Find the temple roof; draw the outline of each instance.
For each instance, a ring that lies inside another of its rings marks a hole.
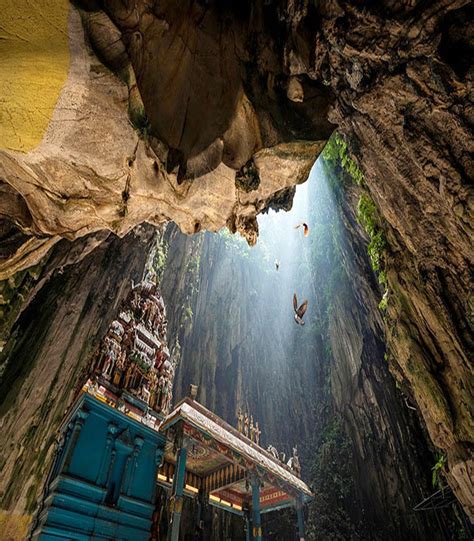
[[[159,430],[165,433],[174,426],[179,425],[183,426],[183,435],[193,442],[213,449],[215,455],[219,455],[224,464],[231,462],[238,465],[248,471],[253,470],[258,472],[268,482],[274,486],[286,488],[288,495],[294,497],[298,494],[309,500],[313,495],[308,486],[286,466],[227,423],[197,402],[189,398],[185,398],[175,408],[161,423]],[[210,463],[209,474],[216,470],[216,456]],[[196,473],[202,475],[206,473],[201,471]]]

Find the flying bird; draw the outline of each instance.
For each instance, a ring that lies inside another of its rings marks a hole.
[[[294,293],[293,300],[293,306],[295,313],[295,314],[294,318],[296,323],[300,325],[305,325],[305,320],[304,322],[303,317],[307,309],[308,303],[306,299],[298,308],[298,302],[297,298],[296,293]]]
[[[275,259],[275,267],[277,271],[278,271],[280,267],[280,263],[278,259]]]
[[[309,226],[304,222],[301,223],[296,225],[295,228],[296,229],[300,228],[298,227],[303,227],[304,236],[307,237],[308,237],[309,233]]]

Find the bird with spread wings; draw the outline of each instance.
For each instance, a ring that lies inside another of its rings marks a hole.
[[[293,306],[295,314],[294,318],[296,323],[303,326],[306,322],[302,319],[307,309],[308,304],[308,300],[305,300],[298,308],[298,302],[297,298],[296,293],[294,293],[293,298]]]
[[[298,224],[295,226],[295,229],[297,229],[301,227],[303,227],[303,233],[305,237],[308,237],[310,230],[309,231],[309,226],[304,222]]]

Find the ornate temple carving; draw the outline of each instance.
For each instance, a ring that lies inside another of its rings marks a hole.
[[[156,284],[150,281],[143,281],[133,287],[118,316],[112,323],[97,352],[93,371],[99,383],[103,384],[115,391],[125,391],[144,402],[153,410],[165,414],[169,411],[172,399],[173,382],[179,355],[170,355],[167,343],[167,322],[164,301]]]

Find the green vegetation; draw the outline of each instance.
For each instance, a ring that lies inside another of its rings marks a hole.
[[[372,269],[378,273],[379,282],[384,288],[384,293],[378,307],[383,311],[387,309],[389,297],[388,292],[388,285],[386,272],[383,270],[386,245],[385,233],[381,225],[382,221],[380,217],[375,204],[368,194],[364,193],[360,196],[357,209],[357,220],[364,228],[370,239],[367,249]]]
[[[344,432],[341,421],[337,415],[333,415],[328,421],[322,432],[317,445],[318,449],[311,470],[312,481],[317,490],[315,490],[315,499],[310,508],[308,523],[308,533],[310,538],[338,541],[348,539],[356,540],[369,538],[365,534],[363,525],[355,523],[347,510],[358,507],[354,496],[354,488],[353,466],[354,460],[352,448],[350,441]]]
[[[384,256],[386,248],[386,240],[381,218],[374,202],[365,190],[361,195],[358,203],[357,212],[357,219],[369,236],[370,241],[367,249],[372,269],[378,273],[379,282],[384,288],[384,293],[379,305],[380,310],[386,310],[389,301],[387,277],[384,267]],[[338,165],[355,184],[363,188],[366,186],[363,174],[355,162],[350,156],[348,150],[348,145],[341,135],[335,133],[328,142],[323,152],[323,158],[334,170]],[[328,174],[331,183],[333,183],[335,178],[341,177],[341,175]],[[330,167],[325,167],[327,173]]]
[[[364,228],[370,238],[370,242],[368,246],[368,253],[373,271],[380,271],[383,264],[384,251],[386,246],[384,232],[380,225],[381,221],[376,208],[375,204],[367,194],[362,194],[359,200],[357,211],[357,218],[359,222]],[[386,280],[385,273],[383,279]]]
[[[322,154],[324,160],[331,162],[340,164],[344,171],[346,171],[351,178],[357,185],[361,186],[365,185],[363,174],[353,159],[349,156],[347,144],[341,135],[336,132],[331,137],[325,147]]]
[[[432,486],[435,488],[442,489],[442,475],[446,461],[446,456],[442,454],[438,454],[437,461],[433,467],[431,468],[432,472]]]
[[[224,240],[224,247],[238,257],[247,260],[251,259],[266,273],[273,272],[273,267],[267,264],[270,262],[270,251],[266,241],[260,236],[255,247],[250,247],[245,239],[238,233],[232,234],[227,228],[223,228],[218,232],[219,237]]]
[[[194,249],[188,260],[185,271],[186,281],[186,286],[184,292],[183,302],[181,308],[181,315],[180,328],[184,328],[190,331],[192,327],[193,317],[194,316],[192,308],[196,299],[199,289],[200,267],[200,247],[202,243],[202,234],[200,239],[197,240],[197,249]]]
[[[387,309],[388,305],[388,289],[386,289],[378,306],[380,310],[384,311]]]
[[[156,238],[155,245],[151,252],[146,265],[146,273],[148,278],[156,279],[157,283],[161,283],[166,265],[168,254],[168,242],[165,240],[163,232],[158,232]]]
[[[242,258],[247,259],[250,257],[250,248],[248,244],[244,238],[238,233],[233,234],[226,228],[222,228],[218,234],[224,241],[226,249],[233,251]],[[259,239],[258,246],[262,240]]]

